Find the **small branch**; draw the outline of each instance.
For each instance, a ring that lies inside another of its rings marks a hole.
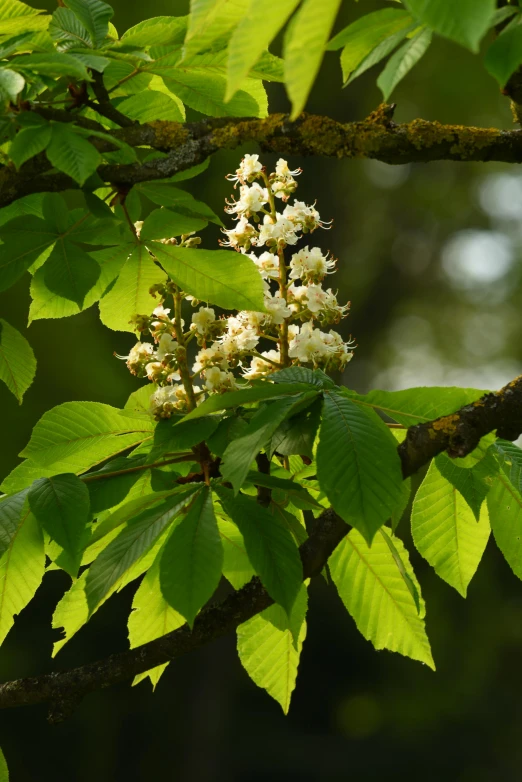
[[[180,463],[188,461],[194,461],[195,458],[193,453],[180,454],[174,458],[141,465],[115,471],[95,474],[80,476],[80,480],[86,483],[90,482],[119,476],[149,469],[157,468],[172,464]]]
[[[119,111],[113,104],[104,83],[102,74],[96,71],[92,71],[93,80],[91,84],[92,89],[99,104],[92,104],[92,107],[100,114],[121,127],[130,127],[136,123],[131,119]]]
[[[522,374],[497,392],[488,394],[450,415],[444,416],[433,421],[420,424],[409,428],[405,440],[397,447],[401,459],[404,478],[410,476],[441,452],[446,451],[451,458],[464,457],[476,448],[481,438],[494,430],[499,438],[514,441],[522,434]]]

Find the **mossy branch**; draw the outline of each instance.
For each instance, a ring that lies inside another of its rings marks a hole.
[[[366,119],[358,122],[342,123],[327,117],[303,114],[294,123],[285,114],[275,114],[263,119],[219,118],[184,124],[165,121],[158,121],[143,125],[135,124],[107,132],[134,147],[147,146],[166,152],[168,156],[144,163],[101,165],[97,172],[104,182],[127,187],[142,182],[166,178],[198,164],[220,149],[232,149],[247,143],[258,144],[263,151],[289,156],[324,156],[340,158],[372,158],[391,164],[400,164],[441,160],[522,163],[522,130],[503,130],[442,124],[418,119],[408,123],[398,124],[393,121],[393,106],[382,105]],[[45,155],[41,154],[21,167],[19,172],[8,166],[0,168],[0,208],[23,196],[37,192],[55,192],[79,187],[72,179],[62,173],[53,173]],[[77,122],[85,124],[80,116]]]

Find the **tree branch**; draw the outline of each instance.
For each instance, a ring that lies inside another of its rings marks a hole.
[[[238,626],[266,608],[273,602],[257,576],[240,590],[233,593],[220,604],[203,610],[196,620],[192,632],[186,625],[162,637],[136,648],[75,669],[7,682],[0,686],[0,708],[47,703],[51,703],[50,718],[52,722],[64,719],[84,696],[90,692],[112,686],[205,645],[235,630]],[[498,437],[514,440],[522,433],[522,375],[495,393],[490,393],[450,415],[409,428],[406,439],[397,449],[402,461],[403,477],[408,477],[441,452],[446,451],[453,457],[462,457],[470,453],[484,435],[496,430]],[[330,556],[347,532],[347,524],[331,509],[327,509],[315,520],[309,538],[299,549],[303,566],[303,578],[309,578],[320,573]]]
[[[522,163],[522,130],[506,130],[448,125],[418,119],[408,123],[396,124],[392,119],[394,107],[383,105],[363,121],[342,123],[326,117],[304,114],[292,123],[287,115],[275,114],[263,119],[222,118],[186,124],[164,121],[158,121],[143,125],[135,124],[106,132],[135,147],[143,145],[168,152],[168,156],[144,163],[124,164],[104,164],[97,169],[102,181],[129,187],[140,182],[166,178],[198,164],[220,149],[231,149],[249,142],[259,144],[262,150],[283,155],[311,155],[341,158],[370,158],[393,164],[441,160]],[[79,186],[62,173],[34,176],[28,161],[18,172],[8,166],[0,170],[0,208],[29,193],[47,191],[54,192]]]
[[[498,437],[512,441],[517,439],[522,433],[522,374],[497,392],[488,394],[452,414],[427,422],[409,428],[405,440],[399,445],[398,450],[402,463],[403,474],[405,478],[411,475],[441,452],[446,451],[451,458],[464,457],[476,448],[481,438],[495,430]]]

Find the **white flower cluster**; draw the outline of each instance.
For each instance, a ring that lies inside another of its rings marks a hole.
[[[245,155],[234,175],[226,177],[239,187],[239,198],[227,202],[226,213],[235,215],[236,227],[222,230],[227,238],[220,243],[246,255],[254,262],[263,280],[265,312],[242,311],[227,317],[218,317],[213,307],[201,306],[192,314],[190,326],[186,332],[179,312],[171,318],[171,310],[159,305],[150,318],[139,315],[134,320],[137,330],[150,332],[155,344],[139,341],[125,358],[130,371],[141,377],[147,377],[158,386],[151,398],[151,409],[156,418],[168,417],[175,411],[184,412],[202,401],[207,394],[228,392],[250,380],[264,377],[286,366],[303,365],[326,370],[342,370],[351,359],[353,343],[344,341],[339,334],[329,328],[348,315],[349,304],[340,305],[332,288],[322,288],[325,277],[335,271],[335,261],[318,247],[305,246],[300,249],[293,249],[302,235],[330,225],[322,221],[316,207],[297,200],[286,204],[297,187],[296,177],[301,169],[290,170],[285,160],[279,159],[273,173],[267,174],[257,155]],[[198,304],[193,297],[181,292],[170,282],[153,290],[164,300],[172,293],[179,306],[180,295],[194,306]],[[200,347],[193,361],[187,360],[187,346],[193,339]],[[277,198],[285,203],[283,211],[276,211]],[[252,248],[264,248],[258,255]]]

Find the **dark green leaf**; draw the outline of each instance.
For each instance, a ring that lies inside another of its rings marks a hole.
[[[426,25],[441,35],[457,42],[475,52],[478,51],[480,41],[490,26],[496,7],[496,0],[459,0],[457,10],[453,0],[404,0],[404,4],[416,19],[421,23]]]
[[[23,396],[33,381],[36,371],[36,360],[32,349],[28,341],[13,327],[6,321],[0,318],[0,378],[14,395],[19,403],[22,403]]]
[[[141,230],[140,237],[141,241],[157,240],[174,237],[179,237],[183,234],[199,231],[206,227],[207,221],[201,218],[186,216],[175,212],[167,208],[155,209],[145,220]]]
[[[108,24],[114,13],[111,6],[99,0],[64,0],[64,4],[72,11],[88,31],[95,47],[96,48],[102,45],[108,33]]]
[[[413,38],[405,43],[390,59],[377,80],[377,84],[381,90],[386,102],[397,85],[415,65],[425,53],[429,47],[432,39],[432,32],[428,29],[421,29]]]
[[[26,501],[28,489],[24,490],[10,496],[0,502],[0,557],[8,549],[14,536],[16,533],[21,516],[24,511],[24,504],[28,511]]]

